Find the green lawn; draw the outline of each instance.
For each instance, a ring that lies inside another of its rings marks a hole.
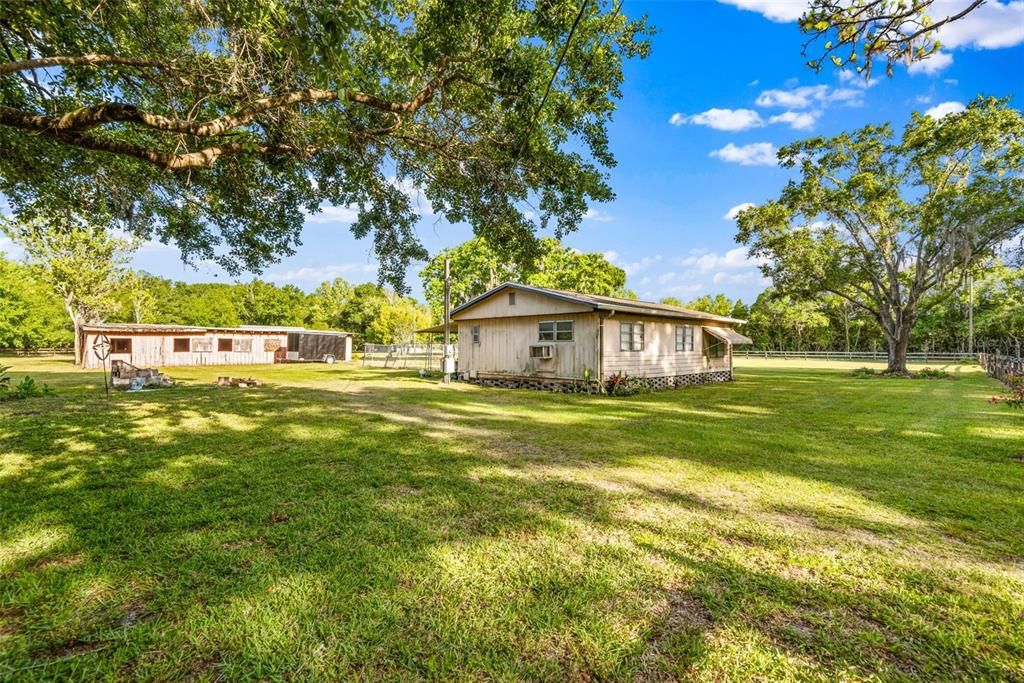
[[[972,367],[961,367],[958,380],[850,379],[847,365],[745,362],[734,383],[619,399],[439,385],[409,372],[316,365],[171,370],[181,387],[103,398],[100,375],[76,370],[65,359],[3,360],[57,388],[52,396],[0,405],[0,679],[197,679],[671,680],[1024,679],[1024,463],[1024,414],[985,402],[999,387]],[[269,386],[247,390],[212,387],[212,378],[225,373],[260,376]]]

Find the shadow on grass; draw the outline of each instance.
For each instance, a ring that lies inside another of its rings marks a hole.
[[[0,578],[0,666],[17,676],[150,678],[261,675],[390,677],[653,678],[727,671],[721,653],[749,646],[781,665],[828,679],[853,668],[862,675],[1011,676],[1021,637],[998,627],[1019,612],[1008,589],[990,592],[988,569],[952,568],[939,547],[955,535],[957,548],[993,565],[1019,586],[1021,477],[1002,456],[1007,444],[981,436],[957,418],[931,424],[931,411],[962,411],[955,388],[886,386],[869,392],[819,373],[752,374],[731,385],[615,400],[469,388],[442,391],[412,374],[317,369],[314,380],[330,387],[270,386],[248,391],[201,386],[91,400],[73,391],[4,410],[0,432]],[[890,436],[924,420],[941,439]],[[833,553],[837,567],[816,575],[814,561],[794,556]],[[920,553],[927,571],[904,557],[909,547]],[[859,434],[853,427],[866,421],[883,431]],[[976,631],[978,617],[993,622],[992,631]]]

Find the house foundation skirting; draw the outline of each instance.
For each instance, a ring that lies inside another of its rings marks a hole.
[[[601,393],[601,384],[596,381],[587,382],[580,380],[557,379],[536,377],[510,377],[486,376],[468,380],[469,382],[483,386],[499,388],[531,389],[536,390],[569,393],[581,393],[596,394]],[[724,369],[691,374],[656,377],[633,378],[644,389],[655,391],[673,389],[696,385],[731,381],[733,378],[731,369]]]

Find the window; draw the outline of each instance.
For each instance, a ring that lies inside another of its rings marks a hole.
[[[198,353],[207,353],[212,351],[212,338],[192,338],[192,351]]]
[[[694,351],[694,327],[687,325],[677,325],[675,328],[675,348],[677,352],[690,352]]]
[[[252,349],[252,339],[248,337],[244,338],[237,338],[233,339],[233,351],[241,353],[250,353]]]
[[[570,320],[564,321],[543,321],[538,323],[538,337],[539,341],[566,341],[570,342],[574,340],[574,321]]]
[[[711,359],[726,357],[727,347],[726,342],[704,331],[703,338],[704,355]]]
[[[131,338],[111,338],[111,353],[123,353],[130,354],[132,351],[132,342]]]
[[[174,338],[173,343],[173,351],[176,353],[185,353],[189,352],[190,348],[190,338]]]
[[[514,291],[508,293],[508,304],[513,307],[516,303],[516,294]]]
[[[644,348],[644,323],[638,322],[620,322],[620,351],[642,351]]]
[[[219,338],[217,348],[218,352],[229,352],[233,350],[233,340],[230,338]]]
[[[480,343],[480,325],[473,325],[471,329],[472,341],[474,343]]]

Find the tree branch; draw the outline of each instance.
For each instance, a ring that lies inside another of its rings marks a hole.
[[[85,55],[43,57],[0,64],[0,75],[5,75],[33,69],[60,66],[84,66],[121,65],[148,68],[155,68],[168,71],[173,71],[174,67],[166,62],[103,54],[83,54]]]

